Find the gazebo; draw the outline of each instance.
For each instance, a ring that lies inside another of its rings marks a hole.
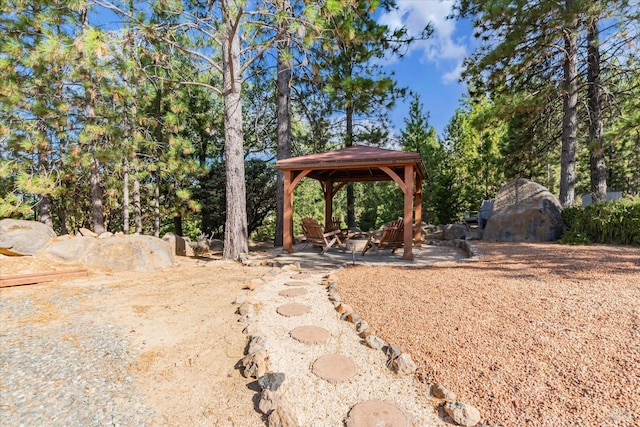
[[[422,215],[422,182],[425,176],[425,169],[419,154],[366,146],[352,146],[347,148],[276,161],[276,168],[284,173],[283,245],[283,251],[293,253],[293,194],[295,188],[303,178],[308,177],[319,181],[323,190],[325,202],[325,221],[329,221],[333,215],[333,196],[349,182],[379,181],[395,181],[404,192],[404,221],[407,225],[404,229],[404,248],[403,259],[413,260],[413,241],[420,242],[422,237],[421,227]],[[412,227],[408,224],[417,224]]]

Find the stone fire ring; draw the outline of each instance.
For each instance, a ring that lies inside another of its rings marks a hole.
[[[308,292],[307,291],[306,289],[302,287],[296,287],[294,288],[286,289],[282,291],[279,292],[279,295],[287,297],[292,297],[304,295]]]
[[[299,316],[310,312],[311,308],[310,306],[297,303],[291,303],[285,304],[280,306],[276,309],[277,313],[281,315],[286,317]]]
[[[411,426],[410,420],[404,412],[397,406],[391,402],[376,400],[364,401],[353,406],[346,421],[346,427],[371,427],[380,426],[409,427]]]
[[[323,328],[315,326],[300,326],[302,327],[297,327],[290,331],[291,337],[303,343],[308,344],[321,344],[327,342],[331,335],[329,331]]]
[[[355,364],[351,358],[337,354],[331,354],[320,357],[314,362],[312,370],[315,375],[332,383],[344,382],[348,380],[356,374],[356,368]]]
[[[284,284],[287,286],[307,286],[309,283],[302,281],[291,281]]]

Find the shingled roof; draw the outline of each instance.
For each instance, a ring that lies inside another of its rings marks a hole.
[[[418,153],[406,152],[367,146],[352,146],[347,148],[276,161],[276,167],[281,170],[311,170],[307,177],[323,181],[329,180],[337,182],[372,181],[392,180],[390,176],[379,167],[388,167],[400,176],[404,176],[404,167],[408,165],[414,165],[416,171],[423,179],[425,175],[424,165]]]

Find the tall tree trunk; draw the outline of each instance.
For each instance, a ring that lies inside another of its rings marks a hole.
[[[183,236],[183,224],[182,217],[181,215],[177,215],[175,216],[174,217],[174,224],[175,234],[181,236]]]
[[[136,169],[134,178],[133,189],[134,217],[135,229],[135,234],[142,234],[142,215],[141,204],[140,183],[138,174]]]
[[[248,254],[248,239],[246,201],[245,170],[243,144],[243,124],[241,94],[240,39],[237,17],[242,13],[242,9],[236,10],[229,10],[230,0],[221,0],[224,11],[225,39],[223,43],[223,77],[225,149],[226,193],[226,213],[223,258],[228,259],[240,259],[242,254]]]
[[[588,21],[587,36],[588,44],[587,48],[588,54],[588,98],[589,120],[589,140],[591,193],[593,202],[606,201],[607,186],[606,169],[603,145],[603,124],[601,106],[600,73],[599,32],[599,16],[591,16]]]
[[[40,141],[37,146],[37,161],[38,159],[37,169],[48,174],[50,166],[51,146],[47,133],[47,123],[43,117],[37,117],[37,127]],[[53,228],[53,219],[52,215],[53,205],[53,200],[51,194],[47,193],[45,194],[40,194],[40,199],[38,202],[38,211],[39,221]],[[42,28],[34,28],[35,32],[35,36],[34,45],[40,42],[43,36]],[[42,9],[40,2],[32,2],[33,16],[40,14]],[[45,98],[44,88],[39,84],[36,89],[38,98]],[[44,75],[46,71],[43,67],[38,66],[33,70],[39,77]]]
[[[102,200],[102,191],[100,181],[99,166],[98,159],[92,158],[90,173],[91,200],[92,208],[92,212],[93,230],[96,234],[100,234],[106,231],[104,223]]]
[[[355,206],[355,192],[353,183],[349,183],[346,187],[347,197],[347,223],[349,229],[356,229]],[[348,93],[347,97],[346,118],[346,135],[345,146],[349,147],[353,145],[353,118],[354,110],[351,99],[351,97]]]
[[[154,236],[159,238],[160,226],[160,191],[161,179],[160,174],[156,171],[154,174],[154,184],[155,182],[154,191]]]
[[[46,130],[46,125],[43,120],[39,118],[38,121],[38,125],[41,136],[43,142],[38,146],[38,168],[43,171],[49,171],[49,160],[50,144],[49,146]],[[42,194],[38,203],[38,207],[39,221],[49,226],[53,227],[53,221],[52,212],[53,204],[52,195],[48,194]]]
[[[39,221],[51,227],[53,227],[52,207],[53,203],[52,198],[50,194],[42,194],[38,204]]]
[[[573,206],[575,195],[575,161],[577,130],[577,103],[578,99],[577,68],[578,57],[577,36],[577,25],[576,18],[572,16],[571,20],[563,30],[564,46],[565,50],[563,68],[563,122],[560,190],[560,202],[563,207]],[[565,0],[565,7],[569,14],[575,16],[572,11],[575,6],[575,0]]]
[[[290,51],[290,35],[288,31],[288,22],[281,23],[279,29],[281,38],[277,43],[277,136],[278,140],[277,151],[277,159],[280,160],[290,158],[292,145],[291,136],[290,105],[290,84],[291,80]],[[274,240],[274,247],[283,247],[283,217],[284,195],[284,173],[278,170],[277,175],[276,200],[276,224]],[[288,17],[291,12],[291,7],[290,0],[282,0],[280,5],[281,9],[287,11]]]
[[[57,214],[60,222],[60,235],[64,235],[68,234],[68,230],[67,223],[68,218],[66,206],[62,206],[57,210]]]
[[[129,162],[126,153],[124,158],[123,179],[123,232],[125,235],[129,235],[130,223],[130,215],[129,210],[130,206],[129,183]]]
[[[91,155],[90,180],[92,213],[93,231],[98,234],[106,231],[104,221],[102,198],[102,192],[100,180],[100,176],[99,163],[95,153],[97,148],[98,142],[94,137],[89,143],[89,148]],[[84,87],[85,93],[85,109],[86,125],[90,126],[94,124],[96,115],[95,113],[96,95],[96,84],[89,68],[85,75],[85,83]],[[86,8],[80,10],[83,34],[89,31],[88,12]],[[87,58],[83,58],[88,66],[89,62]]]

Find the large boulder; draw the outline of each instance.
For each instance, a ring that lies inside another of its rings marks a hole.
[[[128,236],[115,236],[104,239],[96,239],[96,243],[88,249],[81,261],[84,266],[107,268],[113,270],[147,272],[172,266],[174,262],[174,256],[173,251],[168,242],[152,236],[138,235],[130,235]]]
[[[51,227],[43,223],[35,221],[8,219],[9,218],[0,220],[0,254],[15,256],[34,255],[54,238],[57,235]]]
[[[463,224],[457,223],[455,224],[448,224],[443,226],[443,240],[448,240],[465,239],[467,232],[467,227]]]
[[[163,240],[168,242],[170,246],[174,250],[174,254],[178,256],[196,256],[193,249],[184,238],[180,236],[170,232],[165,234],[162,238]]]
[[[74,237],[71,237],[67,235],[52,240],[50,244],[43,249],[43,254],[49,257],[67,262],[80,262],[91,247],[93,247],[98,241],[96,237],[78,235]]]
[[[500,189],[496,198],[483,233],[483,240],[518,242],[554,241],[560,238],[564,228],[561,205],[557,197],[550,192],[544,187],[534,182],[521,178],[508,183]]]

